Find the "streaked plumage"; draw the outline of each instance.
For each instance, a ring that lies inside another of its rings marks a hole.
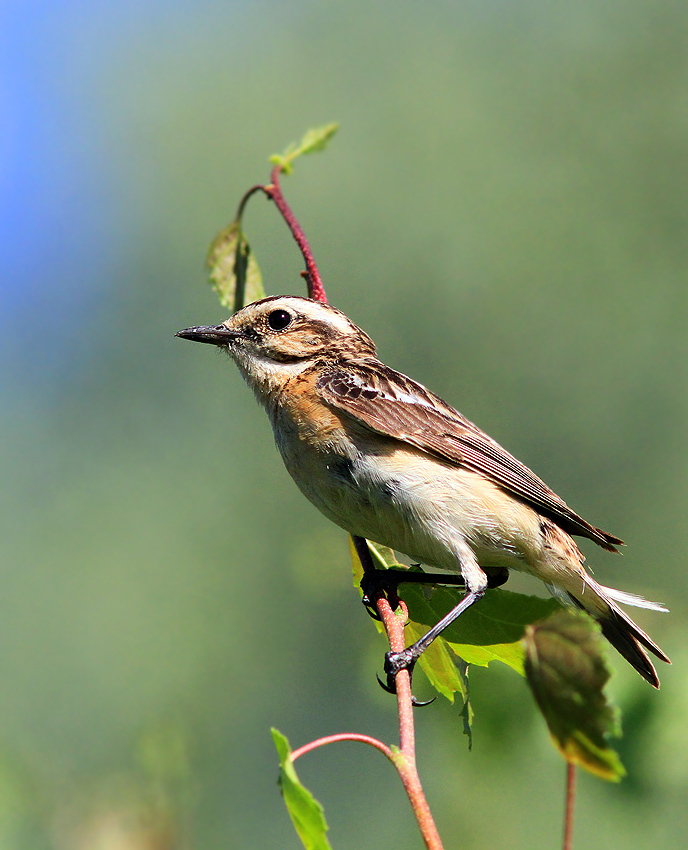
[[[570,535],[584,536],[611,552],[623,541],[583,520],[538,477],[461,414],[423,386],[378,361],[373,341],[341,312],[314,300],[292,297],[274,297],[247,306],[221,325],[181,330],[179,336],[225,347],[267,411],[284,464],[305,496],[331,520],[349,532],[392,547],[429,566],[462,572],[468,591],[479,598],[487,586],[486,571],[505,567],[529,573],[541,579],[556,596],[587,611],[599,622],[606,637],[645,679],[655,686],[660,683],[645,648],[666,662],[669,658],[618,606],[617,602],[664,611],[663,606],[599,585],[584,571],[584,559]]]

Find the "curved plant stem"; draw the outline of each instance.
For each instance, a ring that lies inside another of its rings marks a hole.
[[[242,197],[237,210],[236,219],[240,220],[242,218],[244,210],[249,199],[257,192],[262,191],[269,197],[269,193],[268,193],[265,185],[261,184],[256,184],[246,191]]]
[[[394,755],[391,749],[379,740],[366,735],[355,733],[342,733],[323,737],[311,742],[292,752],[291,756],[292,761],[296,761],[299,757],[319,747],[342,741],[353,741],[367,744],[377,749],[385,755],[390,761],[394,762]]]
[[[306,266],[306,270],[303,274],[307,282],[309,297],[327,304],[327,299],[320,275],[310,247],[304,232],[282,194],[279,179],[282,166],[277,164],[273,169],[271,175],[271,184],[261,187],[278,208],[290,229],[302,253]]]
[[[576,765],[571,762],[567,762],[565,811],[564,824],[563,850],[572,850],[573,843],[574,808],[575,806],[576,786]]]

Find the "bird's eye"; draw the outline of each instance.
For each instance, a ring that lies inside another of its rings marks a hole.
[[[292,317],[290,313],[282,309],[271,311],[267,318],[267,323],[270,328],[277,331],[285,329],[292,321]]]

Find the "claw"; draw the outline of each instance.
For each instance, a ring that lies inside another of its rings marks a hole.
[[[417,700],[412,694],[412,705],[415,707],[424,707],[429,705],[433,703],[437,698],[437,696],[425,701]]]
[[[382,689],[388,693],[392,694],[396,694],[396,688],[389,685],[389,684],[382,681],[376,672],[376,676],[378,683]]]
[[[377,621],[381,621],[380,615],[377,612],[375,604],[367,587],[365,587],[362,579],[361,586],[363,593],[361,600],[367,612],[371,618]]]
[[[362,599],[365,609],[371,618],[379,622],[383,622],[377,611],[370,601]]]
[[[437,697],[434,697],[426,701],[418,700],[413,694],[411,697],[412,706],[417,707],[424,707],[434,702]],[[377,681],[381,688],[387,692],[387,693],[396,694],[396,687],[382,681],[377,673],[376,675]],[[392,683],[394,683],[394,679],[391,679]]]

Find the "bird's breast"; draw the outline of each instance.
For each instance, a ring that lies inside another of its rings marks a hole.
[[[305,406],[300,415],[277,413],[273,420],[276,441],[288,471],[305,496],[329,519],[349,532],[391,547],[425,564],[444,569],[457,569],[456,544],[459,539],[468,542],[485,565],[521,567],[531,548],[540,544],[536,512],[509,496],[485,477],[432,457],[404,443],[349,424],[329,411],[316,422]]]

